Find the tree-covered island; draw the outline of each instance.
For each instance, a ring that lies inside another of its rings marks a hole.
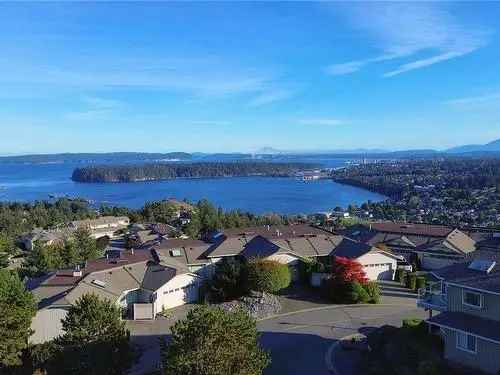
[[[282,163],[260,162],[199,162],[195,163],[161,163],[137,165],[113,165],[91,166],[74,169],[72,176],[72,181],[90,183],[115,182],[129,182],[162,180],[180,178],[228,177],[264,176],[277,177],[286,177],[293,176],[298,172],[318,168],[318,165],[309,163]]]

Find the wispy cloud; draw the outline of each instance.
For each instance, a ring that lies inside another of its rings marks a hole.
[[[100,97],[92,96],[86,96],[82,98],[82,102],[89,106],[90,107],[97,109],[114,109],[122,106],[122,102],[118,100],[114,99]]]
[[[226,126],[231,124],[231,122],[230,121],[220,120],[194,120],[196,121],[192,121],[189,123],[193,125],[208,126]]]
[[[500,109],[500,93],[492,93],[486,95],[467,97],[459,98],[446,101],[445,103],[456,109],[465,110],[473,110],[496,109]]]
[[[338,119],[328,118],[309,118],[305,119],[301,119],[297,122],[302,125],[310,125],[329,126],[336,126],[343,125],[347,124],[343,121]]]
[[[340,75],[353,73],[372,63],[415,57],[414,61],[400,65],[394,69],[384,74],[384,77],[391,77],[469,54],[482,47],[488,43],[490,31],[473,25],[468,25],[455,18],[447,8],[448,4],[434,3],[417,3],[395,2],[387,3],[373,2],[375,3],[352,4],[340,7],[354,28],[375,41],[375,47],[381,50],[381,54],[374,57],[330,65],[325,69],[328,74],[335,75]],[[427,53],[428,57],[421,57]]]
[[[61,88],[68,87],[85,90],[90,89],[140,89],[173,91],[183,93],[197,97],[222,97],[230,95],[242,95],[257,96],[253,101],[257,106],[288,98],[292,95],[291,91],[280,88],[281,82],[276,72],[250,67],[245,67],[217,57],[146,59],[148,58],[122,59],[108,59],[96,57],[99,63],[87,61],[83,58],[74,57],[72,61],[63,65],[53,62],[49,65],[41,63],[0,61],[0,83],[14,85],[49,85]]]
[[[282,89],[271,89],[261,93],[256,97],[250,101],[249,105],[253,107],[259,106],[287,99],[294,95],[294,91]]]
[[[85,96],[81,98],[81,102],[83,105],[83,109],[76,111],[72,111],[65,113],[65,118],[72,120],[83,121],[101,119],[110,116],[123,106],[123,103],[120,101],[115,99],[92,96]]]

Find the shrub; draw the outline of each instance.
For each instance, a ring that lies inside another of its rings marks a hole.
[[[404,273],[404,270],[397,268],[399,269],[396,269],[394,277],[394,280],[398,282],[401,282],[402,274],[403,271]]]
[[[362,265],[358,262],[349,258],[341,257],[336,256],[332,265],[332,276],[340,282],[343,283],[355,281],[362,284],[368,282],[368,279]]]
[[[271,260],[265,260],[257,258],[249,261],[246,266],[245,278],[245,282],[247,289],[272,293],[276,293],[290,285],[291,279],[291,274],[287,265]]]
[[[407,278],[406,281],[406,287],[412,290],[415,290],[416,288],[416,281],[417,277],[415,273],[410,273]]]
[[[365,284],[363,286],[365,290],[369,297],[367,302],[375,304],[379,303],[380,299],[380,289],[377,283],[372,281]]]
[[[245,292],[242,279],[242,264],[237,261],[230,263],[225,259],[217,264],[214,276],[209,285],[210,296],[213,301],[218,302],[222,302],[235,299],[243,295]]]
[[[334,303],[345,304],[368,303],[370,301],[370,297],[367,291],[365,290],[364,285],[356,281],[342,282],[336,279],[328,279],[330,280],[325,280],[323,284],[325,295],[328,298]]]
[[[406,286],[406,284],[408,277],[408,272],[404,270],[401,270],[400,275],[400,280],[399,280],[401,284],[402,285]]]
[[[423,276],[418,276],[416,279],[416,287],[417,291],[419,289],[425,288],[426,284],[426,278]]]
[[[420,319],[413,318],[409,318],[407,319],[403,319],[402,324],[403,327],[406,328],[414,328],[419,326],[422,322],[422,320]]]

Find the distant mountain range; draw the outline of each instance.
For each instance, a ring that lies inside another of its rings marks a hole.
[[[40,164],[57,163],[112,164],[125,164],[170,161],[235,161],[260,159],[265,160],[298,159],[302,157],[315,158],[370,158],[374,159],[444,157],[456,156],[485,157],[500,157],[500,139],[481,145],[465,145],[443,150],[421,149],[393,151],[378,149],[361,149],[317,151],[284,151],[269,147],[264,147],[253,153],[202,153],[198,152],[190,153],[181,152],[159,153],[129,152],[95,153],[71,153],[26,155],[6,156],[0,157],[0,162],[9,163],[33,163]]]
[[[49,154],[41,154],[6,156],[0,157],[0,162],[19,163],[36,163],[38,164],[51,163],[51,164],[68,162],[77,163],[121,163],[144,162],[173,161],[171,160],[189,160],[192,158],[191,154],[182,152],[160,153],[125,152],[113,152],[109,153],[71,153]]]
[[[500,152],[500,139],[493,141],[483,145],[479,145],[473,144],[460,146],[452,148],[445,151],[448,153],[468,153],[475,152],[473,153],[480,152]]]

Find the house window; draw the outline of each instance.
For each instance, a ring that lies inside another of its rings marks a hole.
[[[457,331],[456,336],[456,346],[458,349],[472,353],[477,353],[477,338],[474,336],[466,333],[460,332]]]
[[[479,293],[466,290],[463,290],[463,304],[469,306],[477,308],[481,308],[482,306],[482,295]]]

